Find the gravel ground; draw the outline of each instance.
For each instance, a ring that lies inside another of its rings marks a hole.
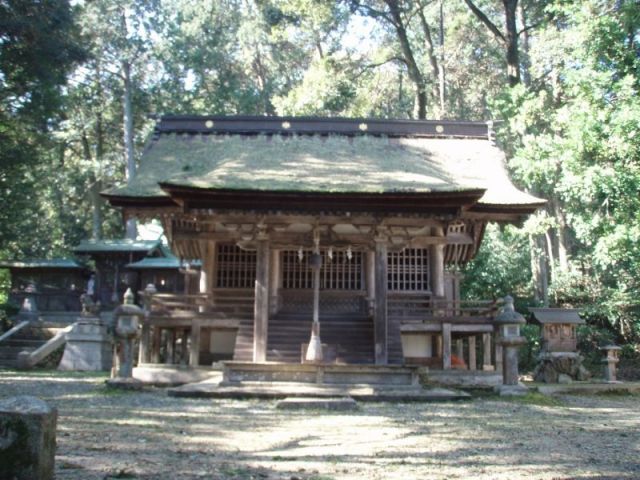
[[[494,397],[477,398],[471,401],[422,404],[378,403],[361,404],[360,411],[339,414],[319,411],[289,412],[276,410],[274,401],[197,400],[168,397],[163,389],[134,393],[106,389],[103,376],[47,372],[21,373],[0,370],[0,396],[38,395],[59,409],[56,464],[56,479],[85,480],[119,478],[150,479],[378,479],[497,479],[640,478],[640,395],[609,395],[546,397],[535,394],[520,400],[504,400]]]

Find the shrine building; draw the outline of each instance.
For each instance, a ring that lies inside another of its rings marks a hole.
[[[493,300],[461,301],[457,267],[476,256],[487,222],[520,223],[545,202],[516,188],[507,175],[504,153],[495,145],[490,122],[469,122],[323,118],[267,117],[163,116],[158,122],[152,139],[144,152],[136,178],[128,185],[103,193],[113,206],[120,207],[127,218],[161,219],[172,252],[182,260],[200,262],[199,292],[190,294],[157,293],[149,298],[151,313],[142,329],[140,363],[205,365],[218,360],[291,363],[310,361],[374,365],[415,364],[437,369],[493,370],[499,367],[501,357],[493,340],[496,304]]]

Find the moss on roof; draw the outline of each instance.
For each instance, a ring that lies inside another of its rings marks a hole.
[[[161,244],[161,240],[147,241],[141,241],[126,239],[116,239],[114,240],[102,240],[98,241],[88,240],[82,241],[78,246],[73,249],[74,252],[79,253],[115,252],[147,252],[159,247]]]
[[[503,153],[489,141],[476,139],[396,138],[366,135],[351,137],[340,135],[320,136],[242,135],[189,135],[161,134],[144,154],[137,176],[130,185],[109,191],[108,195],[126,197],[163,197],[167,195],[158,184],[208,189],[350,193],[431,192],[454,192],[487,188],[487,203],[531,204],[540,201],[516,189],[505,174]]]
[[[23,269],[41,269],[45,268],[54,269],[83,269],[84,267],[73,259],[59,258],[54,259],[37,259],[27,260],[5,261],[0,261],[0,268]]]
[[[184,267],[188,265],[191,267],[200,268],[201,262],[197,260],[195,261],[183,261],[176,257],[146,257],[141,260],[129,264],[125,267],[132,269],[176,269]]]

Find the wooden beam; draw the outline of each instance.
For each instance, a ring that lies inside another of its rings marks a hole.
[[[269,308],[269,295],[270,265],[269,240],[263,237],[257,241],[257,258],[255,288],[254,309],[253,361],[256,362],[266,362],[268,330]]]
[[[388,364],[387,332],[388,328],[387,321],[387,246],[384,240],[377,239],[375,245],[375,300],[374,323],[375,351],[375,363],[383,365]]]

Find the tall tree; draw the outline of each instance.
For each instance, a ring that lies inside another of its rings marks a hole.
[[[48,134],[58,121],[62,89],[71,68],[85,57],[69,2],[62,0],[52,0],[37,2],[8,0],[0,3],[0,203],[4,206],[0,211],[0,255],[41,255],[47,252],[43,244],[49,236],[44,234],[42,239],[36,235],[43,227],[37,220],[40,213],[39,181],[43,180],[38,174],[54,157],[48,149],[53,145]]]
[[[509,86],[515,86],[521,81],[520,66],[520,58],[518,45],[520,32],[517,29],[518,0],[502,0],[504,15],[504,30],[500,29],[472,0],[464,0],[473,13],[491,32],[495,37],[503,46],[506,52],[507,75]]]

